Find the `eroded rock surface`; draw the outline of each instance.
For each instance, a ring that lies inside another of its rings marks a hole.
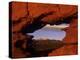
[[[43,4],[39,3],[40,4],[34,3],[28,3],[29,5],[28,4],[29,9],[28,9],[30,14],[29,15],[25,15],[27,14],[26,5],[26,3],[21,2],[17,3],[19,2],[14,2],[9,6],[12,6],[12,17],[11,19],[13,24],[12,25],[12,57],[15,58],[27,57],[31,57],[32,55],[30,51],[26,51],[26,53],[24,49],[28,49],[27,50],[30,48],[29,41],[31,44],[32,36],[26,35],[26,33],[30,32],[34,32],[36,30],[41,28],[47,24],[51,24],[52,25],[56,24],[60,24],[64,22],[69,23],[70,25],[70,27],[64,30],[67,32],[67,36],[65,37],[64,42],[70,43],[77,42],[77,16],[76,18],[77,14],[77,6],[73,5],[61,5],[53,4],[55,5],[51,4],[52,5],[47,4]],[[50,53],[49,54],[50,56],[53,55],[51,56],[56,55],[63,55],[67,54],[67,52],[64,52],[68,49],[67,48],[71,51],[73,52],[69,52],[69,54],[77,54],[77,45],[73,46],[68,46],[70,47],[65,46],[61,48],[54,51],[54,50]],[[74,47],[75,49],[75,50],[73,49]],[[18,42],[20,43],[17,43]]]

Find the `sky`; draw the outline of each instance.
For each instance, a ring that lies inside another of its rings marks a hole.
[[[61,30],[67,27],[69,27],[69,24],[65,24],[57,25],[51,25],[47,24],[47,25],[40,29],[35,31],[36,32],[30,33],[27,34],[29,35],[33,35],[34,36],[33,39],[38,40],[42,39],[45,40],[47,39],[52,40],[58,40],[62,41],[65,36],[66,36],[66,32],[63,30]]]

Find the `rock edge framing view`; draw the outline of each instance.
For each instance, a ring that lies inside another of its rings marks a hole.
[[[9,3],[9,57],[12,58],[26,58],[31,57],[29,58],[36,57],[42,57],[55,56],[72,55],[77,55],[78,53],[78,6],[76,5],[69,5],[57,4],[41,3],[24,2],[18,2],[14,1]],[[47,39],[48,40],[43,40],[37,41],[31,39],[35,36],[30,35],[27,35],[27,33],[31,33],[37,30],[42,28],[43,27],[47,24],[53,25],[55,25],[53,24],[58,25],[62,23],[67,23],[71,25],[67,28],[66,28],[62,30],[66,31],[66,37],[62,40],[64,41],[57,41],[55,40],[51,41]]]

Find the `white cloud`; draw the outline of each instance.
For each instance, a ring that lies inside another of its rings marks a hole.
[[[45,27],[50,28],[59,29],[63,29],[69,27],[69,24],[66,24],[54,25],[47,24]]]

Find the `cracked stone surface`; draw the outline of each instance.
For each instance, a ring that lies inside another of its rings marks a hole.
[[[26,3],[22,2],[12,2],[10,3],[10,7],[11,13],[10,11],[11,16],[10,20],[12,21],[12,27],[11,25],[12,29],[11,28],[12,32],[12,57],[15,58],[27,57],[31,57],[32,55],[33,54],[29,51],[26,51],[26,53],[24,49],[26,48],[28,50],[31,46],[31,45],[27,43],[31,42],[29,43],[33,42],[31,41],[33,36],[26,35],[26,33],[30,32],[34,32],[34,31],[39,29],[43,27],[47,24],[52,24],[50,25],[59,24],[62,22],[69,22],[70,25],[71,26],[65,29],[63,30],[65,30],[67,34],[63,41],[63,42],[68,43],[77,43],[78,40],[77,35],[78,35],[77,32],[78,32],[77,29],[77,23],[78,25],[77,21],[78,21],[77,15],[78,11],[77,13],[78,8],[77,10],[78,7],[75,5],[67,5],[53,4],[49,4],[33,3],[28,3],[29,16],[25,14],[27,14],[28,13],[26,9]],[[52,50],[50,53],[46,54],[49,56],[53,56],[58,55],[56,56],[63,55],[68,55],[77,54],[77,44],[75,45],[68,45],[62,46],[62,47],[55,50],[56,51]],[[19,41],[20,43],[20,44],[15,42]],[[18,48],[15,47],[15,43],[16,45]],[[44,51],[44,54],[40,54],[43,55],[46,53]]]

